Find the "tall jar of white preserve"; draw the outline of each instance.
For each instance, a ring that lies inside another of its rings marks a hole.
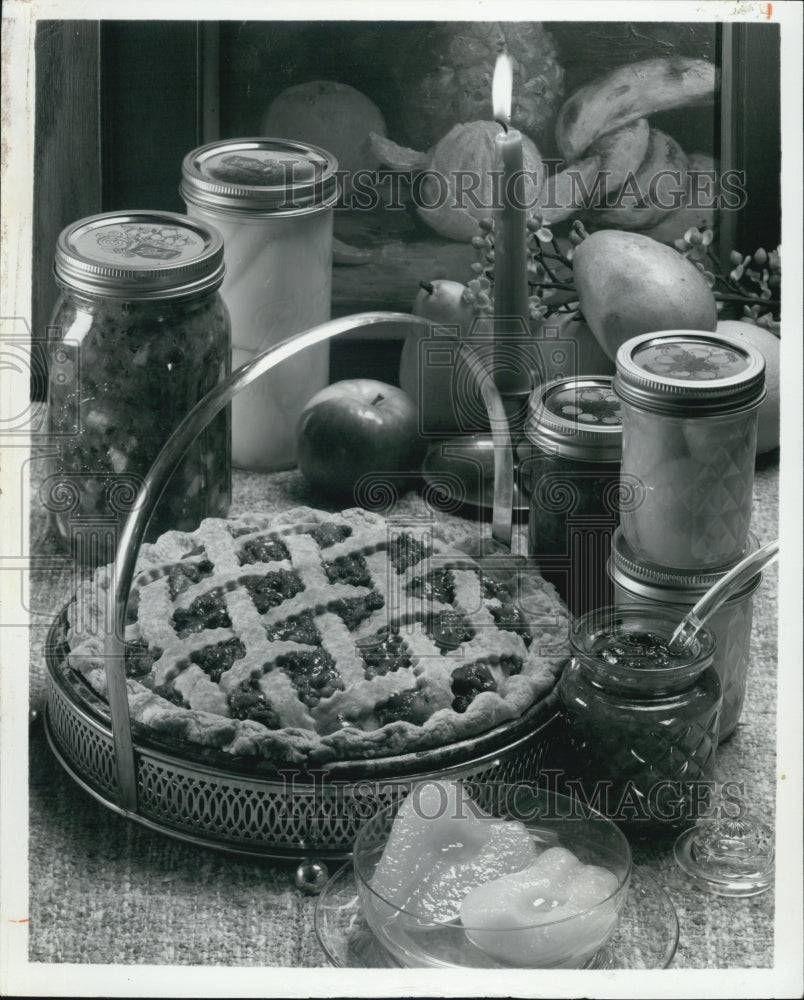
[[[638,484],[642,496],[621,513],[621,526],[626,540],[638,559],[681,570],[700,570],[719,567],[738,560],[745,549],[751,519],[758,408],[764,397],[764,357],[753,346],[700,331],[666,331],[637,336],[625,342],[617,352],[614,390],[621,397],[622,429],[622,473]]]
[[[271,138],[249,138],[216,142],[193,150],[183,160],[181,190],[189,215],[214,226],[223,236],[226,272],[221,292],[231,317],[233,370],[286,338],[330,319],[333,209],[337,196],[336,160],[328,152],[306,144]],[[327,384],[329,376],[329,346],[325,342],[295,355],[235,397],[232,403],[232,462],[239,468],[267,471],[294,466],[296,425],[303,406],[312,395]]]

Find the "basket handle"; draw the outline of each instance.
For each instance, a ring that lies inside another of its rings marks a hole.
[[[376,311],[351,315],[329,321],[288,338],[240,366],[195,405],[172,432],[145,476],[131,511],[124,524],[112,570],[112,607],[111,630],[106,634],[104,647],[108,697],[116,764],[119,808],[127,812],[137,812],[137,782],[125,670],[125,627],[127,608],[136,562],[148,522],[172,475],[189,446],[235,395],[285,360],[299,352],[348,331],[390,322],[401,322],[432,327],[431,321],[410,314]],[[484,365],[471,349],[461,344],[461,350],[480,389],[489,414],[495,445],[495,513],[503,517],[505,512],[497,511],[496,497],[508,496],[506,491],[498,492],[497,485],[513,477],[513,460],[509,431],[502,400]]]

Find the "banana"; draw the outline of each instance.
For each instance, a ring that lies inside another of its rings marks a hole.
[[[634,122],[601,136],[590,148],[589,155],[599,155],[601,163],[601,170],[605,175],[605,190],[610,195],[617,193],[629,175],[637,172],[648,151],[651,130],[646,118],[639,118]]]
[[[602,160],[597,156],[592,156],[576,163],[566,169],[547,178],[539,194],[538,205],[543,222],[548,225],[557,223],[574,215],[588,207],[586,203],[588,193],[594,191]]]
[[[716,67],[710,61],[678,57],[652,59],[619,67],[606,76],[581,87],[563,104],[556,125],[557,146],[568,163],[574,161],[600,136],[657,112],[690,105],[710,103],[714,100],[717,77]]]
[[[621,189],[607,206],[590,213],[590,220],[597,229],[606,228],[636,230],[646,229],[656,225],[671,212],[677,210],[683,203],[686,195],[688,158],[675,139],[656,129],[651,129],[647,153],[636,173],[627,177]]]
[[[660,242],[671,245],[693,226],[699,230],[714,229],[716,224],[717,168],[715,161],[707,154],[699,153],[691,153],[688,158],[687,181],[684,204],[675,212],[668,213],[660,224],[642,233]],[[696,173],[702,175],[694,186],[693,177]]]

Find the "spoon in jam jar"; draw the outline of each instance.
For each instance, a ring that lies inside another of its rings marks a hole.
[[[685,616],[675,630],[668,643],[668,648],[671,653],[678,654],[683,653],[690,645],[700,629],[723,604],[729,598],[758,573],[777,558],[779,553],[779,539],[774,539],[747,556],[739,562],[703,595],[690,611]]]

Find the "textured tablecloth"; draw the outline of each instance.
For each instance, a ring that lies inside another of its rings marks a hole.
[[[123,819],[79,789],[61,769],[49,750],[40,721],[30,731],[30,916],[29,961],[62,963],[309,967],[327,964],[316,940],[313,923],[314,899],[294,890],[292,866],[240,859],[171,839]],[[682,928],[674,968],[766,968],[773,965],[774,891],[754,898],[727,900],[703,893],[676,867],[666,844],[635,846],[635,861],[655,876],[674,901]],[[755,596],[755,612],[745,712],[736,732],[719,750],[718,778],[742,781],[750,807],[767,816],[774,816],[777,635],[777,572],[772,566]],[[232,513],[267,512],[296,505],[322,506],[321,499],[309,493],[297,471],[268,475],[236,473]],[[756,475],[753,528],[762,543],[777,535],[778,465],[774,459],[762,461]],[[50,570],[33,574],[31,585],[38,620],[62,607],[69,595],[70,573]],[[56,551],[55,540],[48,532],[40,508],[34,508],[31,524],[31,550],[42,555]],[[36,697],[42,672],[41,653],[46,629],[41,625],[31,629],[32,693]],[[422,500],[410,493],[401,502],[414,510]]]

